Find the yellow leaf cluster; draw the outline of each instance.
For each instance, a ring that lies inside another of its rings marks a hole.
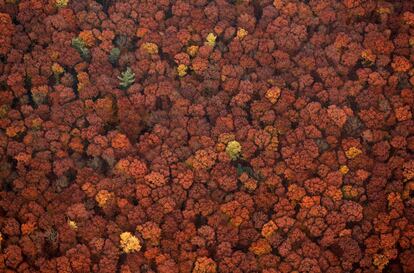
[[[124,233],[120,234],[120,245],[123,251],[123,252],[127,253],[136,252],[140,251],[141,247],[141,245],[139,239],[131,233],[129,232],[122,232]]]

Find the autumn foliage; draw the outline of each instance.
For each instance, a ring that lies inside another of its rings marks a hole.
[[[122,0],[0,0],[0,272],[39,273],[70,272],[93,273],[183,273],[396,272],[414,272],[414,2],[405,0],[170,0],[144,1]]]

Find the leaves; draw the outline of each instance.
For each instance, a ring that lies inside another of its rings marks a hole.
[[[108,58],[110,63],[113,65],[116,65],[118,62],[120,55],[121,52],[119,48],[117,47],[113,48],[110,52],[110,54]]]
[[[119,87],[124,90],[128,89],[135,81],[135,73],[133,73],[131,69],[128,67],[125,71],[120,74],[122,75],[117,77],[120,81]]]
[[[260,180],[260,174],[255,173],[253,169],[252,168],[248,166],[243,166],[241,163],[237,163],[237,175],[239,176],[243,174],[243,173],[247,173],[249,176],[250,177],[256,180]]]
[[[76,49],[81,56],[85,61],[89,61],[90,59],[90,52],[88,48],[86,47],[86,43],[80,38],[78,37],[76,37],[72,39],[72,44],[71,42],[72,47]]]

